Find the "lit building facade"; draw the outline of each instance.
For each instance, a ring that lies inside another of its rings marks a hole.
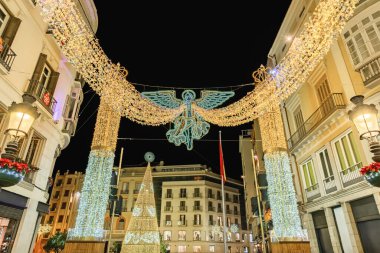
[[[222,210],[222,200],[220,180],[220,175],[212,172],[202,165],[173,165],[167,166],[160,162],[160,165],[152,166],[152,170],[159,227],[162,238],[170,252],[224,252],[223,235],[217,231],[223,225]],[[236,252],[248,252],[250,242],[252,242],[252,234],[247,230],[245,218],[245,209],[243,197],[243,186],[241,182],[228,178],[225,187],[226,222],[230,232],[227,233],[228,247],[231,253]],[[122,241],[126,231],[145,171],[146,167],[122,168],[119,184],[119,193],[122,197],[121,204],[121,213],[118,217],[114,217],[111,236],[111,242]],[[111,219],[108,211],[105,223],[105,229],[110,230]],[[110,234],[108,230],[105,237],[109,239]]]
[[[281,108],[295,182],[303,225],[307,229],[313,252],[380,252],[377,236],[380,232],[380,188],[369,185],[363,178],[359,171],[362,166],[372,163],[367,141],[361,141],[357,130],[346,113],[354,106],[349,99],[357,95],[364,95],[366,104],[374,104],[380,110],[380,2],[376,0],[361,0],[358,4],[354,15],[348,22],[343,32],[332,46],[329,51],[302,86],[298,90],[282,103]],[[268,66],[274,66],[283,58],[292,43],[292,39],[302,31],[302,26],[316,7],[316,1],[305,0],[292,2],[268,56]]]
[[[12,0],[0,2],[0,33],[2,44],[0,55],[0,153],[4,153],[10,137],[4,134],[9,120],[8,108],[12,102],[21,103],[25,94],[34,100],[33,104],[37,109],[40,115],[31,128],[26,137],[20,140],[18,156],[29,164],[39,169],[27,175],[23,181],[14,186],[2,188],[0,194],[0,221],[3,234],[0,238],[1,252],[27,253],[32,251],[37,236],[38,226],[43,215],[48,212],[49,207],[46,203],[49,196],[48,192],[49,184],[55,162],[61,151],[69,144],[71,136],[74,135],[78,118],[79,107],[83,97],[82,88],[85,83],[63,56],[50,34],[47,24],[43,22],[40,11],[33,0]],[[97,14],[93,1],[81,1],[82,14],[86,13],[87,19],[94,32],[97,28]]]
[[[77,209],[81,190],[83,185],[84,175],[80,172],[75,172],[71,174],[67,171],[64,174],[60,174],[60,171],[57,171],[54,181],[49,202],[49,213],[41,218],[41,225],[51,225],[50,233],[40,234],[38,235],[37,242],[35,246],[34,253],[43,253],[43,247],[48,239],[50,237],[58,232],[66,232],[75,225],[75,218],[77,215]]]

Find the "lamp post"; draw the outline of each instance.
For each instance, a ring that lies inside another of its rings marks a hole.
[[[375,155],[371,158],[376,162],[380,162],[380,144],[378,138],[380,133],[380,129],[377,116],[378,111],[373,103],[369,105],[363,103],[364,97],[365,96],[359,95],[351,98],[350,101],[354,103],[355,107],[351,110],[348,113],[350,119],[355,125],[359,133],[361,140],[365,139],[369,142],[370,151]]]
[[[6,158],[14,161],[17,159],[18,151],[18,143],[20,139],[26,136],[31,127],[35,120],[39,117],[39,113],[37,112],[37,108],[32,106],[32,104],[24,101],[25,102],[19,103],[14,102],[8,107],[9,115],[9,119],[7,128],[4,134],[8,134],[12,137],[5,149],[5,153],[1,155],[2,158]]]

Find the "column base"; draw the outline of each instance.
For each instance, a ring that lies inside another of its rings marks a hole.
[[[63,253],[85,253],[89,252],[94,253],[104,253],[106,248],[106,242],[100,241],[66,241]]]
[[[271,253],[293,253],[297,252],[301,253],[311,253],[310,242],[308,241],[282,241],[280,242],[270,243],[271,251]]]

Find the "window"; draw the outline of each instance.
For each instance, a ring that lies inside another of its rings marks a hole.
[[[55,199],[59,198],[60,192],[61,191],[56,191],[54,195],[54,197]]]
[[[172,225],[171,220],[171,215],[166,215],[165,218],[165,225],[170,226]]]
[[[294,117],[295,127],[296,125],[296,130],[298,133],[298,138],[302,138],[306,133],[306,130],[304,125],[304,121],[301,108],[298,106],[293,113]]]
[[[194,225],[201,225],[201,215],[199,214],[195,214],[194,217]]]
[[[197,252],[197,253],[201,252],[201,246],[193,246],[193,252]]]
[[[184,215],[180,215],[179,224],[180,225],[186,225],[186,216]]]
[[[179,231],[178,234],[178,240],[186,240],[186,231]]]
[[[67,185],[70,185],[72,182],[72,178],[68,178],[67,181]]]
[[[357,165],[361,164],[361,159],[355,142],[354,141],[352,132],[349,132],[349,133],[340,138],[334,142],[334,145],[335,149],[339,162],[340,167],[341,169],[344,173],[348,173],[348,169],[349,170],[351,171],[356,169]]]
[[[238,195],[233,195],[233,202],[235,203],[239,203],[239,200]]]
[[[59,76],[59,73],[54,71],[47,63],[47,54],[40,54],[39,58],[32,77],[28,88],[27,93],[33,96],[52,113],[54,112],[56,102],[53,97],[58,80]]]
[[[213,222],[214,224],[213,219],[213,215],[209,215],[209,225],[214,225]]]
[[[195,188],[194,191],[194,197],[200,197],[200,188]]]
[[[65,190],[64,195],[65,197],[69,196],[70,192],[70,190]]]
[[[10,17],[9,13],[4,9],[2,5],[0,5],[0,33],[2,33],[5,29],[8,21]]]
[[[123,212],[127,212],[127,204],[128,198],[122,198],[122,210]]]
[[[184,245],[179,245],[178,247],[178,251],[179,253],[183,253],[186,252],[186,246]]]
[[[67,203],[66,202],[62,202],[61,207],[61,209],[66,209]]]
[[[221,192],[219,191],[217,191],[217,198],[218,200],[222,200]]]
[[[317,188],[317,180],[315,175],[314,170],[313,164],[311,159],[302,164],[301,167],[303,172],[304,180],[305,187],[306,191],[310,191],[318,189]]]
[[[226,218],[227,227],[231,227],[231,218],[229,217]]]
[[[171,201],[166,201],[165,210],[166,211],[171,211],[172,210],[171,205]]]
[[[208,189],[208,198],[212,198],[213,197],[212,194],[212,189]]]
[[[124,230],[125,224],[125,220],[122,218],[120,218],[117,225],[117,229],[120,230]]]
[[[63,215],[59,215],[58,219],[58,223],[62,223],[63,221],[64,216]]]
[[[50,216],[49,215],[48,224],[52,224],[54,220],[54,216]]]
[[[57,207],[57,203],[53,203],[50,209],[50,211],[55,211]]]
[[[121,193],[128,194],[129,184],[128,182],[123,182],[122,186]]]
[[[233,224],[239,224],[239,222],[237,218],[235,218],[235,223]]]
[[[163,237],[164,241],[171,241],[172,232],[170,231],[164,231]]]
[[[180,191],[180,198],[186,198],[186,188],[181,188]]]
[[[194,201],[194,211],[200,211],[201,209],[200,205],[200,201]]]
[[[57,187],[62,185],[62,179],[58,179],[56,183],[56,185]]]
[[[172,189],[167,189],[166,193],[166,197],[168,198],[172,198]]]
[[[30,140],[29,146],[26,153],[25,162],[29,164],[34,167],[38,167],[39,162],[40,158],[42,155],[43,148],[45,141],[45,139],[39,134],[35,131],[33,129],[33,134]],[[33,182],[34,176],[36,172],[32,171],[25,176],[24,181],[31,183]]]
[[[221,203],[218,203],[218,212],[222,212],[222,208]]]
[[[324,175],[324,178],[330,180],[327,182],[334,180],[332,168],[330,161],[329,155],[327,149],[322,150],[324,151],[319,152],[319,157]]]
[[[215,245],[209,245],[209,252],[215,252]]]
[[[201,239],[201,232],[199,231],[194,231],[193,238],[194,241],[200,241]]]
[[[220,226],[223,226],[223,220],[221,216],[218,216],[218,224],[216,225]]]
[[[139,193],[142,183],[140,182],[135,184],[135,188],[134,192],[135,194]]]
[[[238,215],[238,207],[236,206],[234,206],[234,214],[237,215]]]
[[[180,201],[180,208],[179,206],[180,211],[188,211],[186,209],[186,205],[185,201]]]

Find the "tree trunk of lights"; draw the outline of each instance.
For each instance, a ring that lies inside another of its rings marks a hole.
[[[139,194],[133,210],[132,214],[122,246],[121,253],[160,253],[160,237],[158,227],[156,208],[155,202],[152,176],[150,164],[148,164],[143,180],[139,190]]]
[[[287,150],[283,125],[279,107],[275,106],[261,117],[259,118],[259,122],[263,144],[264,156],[264,160],[268,184],[268,193],[272,214],[275,236],[280,240],[293,240],[301,238],[303,234],[298,210],[289,157]]]
[[[90,153],[83,186],[81,194],[78,212],[75,228],[69,231],[68,238],[71,240],[98,240],[103,238],[103,232],[104,220],[109,196],[111,175],[114,162],[114,154],[116,147],[118,133],[121,116],[117,113],[106,103],[104,98],[101,98],[97,116],[96,124]]]

